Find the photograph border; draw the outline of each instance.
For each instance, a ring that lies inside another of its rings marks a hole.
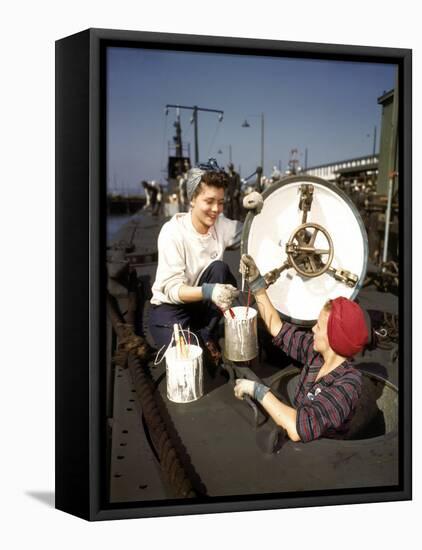
[[[99,520],[209,513],[406,500],[412,499],[411,383],[412,345],[411,205],[412,153],[412,52],[408,49],[314,43],[98,29],[89,29],[56,42],[56,508],[88,520]],[[105,216],[106,212],[105,165],[105,48],[111,45],[218,53],[295,57],[299,58],[398,64],[399,75],[399,164],[400,228],[399,239],[400,261],[400,298],[399,302],[400,336],[399,404],[400,414],[399,484],[397,488],[357,489],[313,493],[263,495],[214,499],[198,502],[179,500],[112,505],[106,503],[104,497],[104,418],[101,412],[105,385],[103,368],[105,353]]]

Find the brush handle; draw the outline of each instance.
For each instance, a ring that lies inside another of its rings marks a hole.
[[[179,328],[177,324],[175,323],[173,326],[174,335],[176,347],[176,355],[179,360],[181,357],[181,345],[179,332]]]

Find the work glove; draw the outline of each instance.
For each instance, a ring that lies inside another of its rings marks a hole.
[[[262,209],[264,203],[262,195],[258,192],[256,191],[252,191],[252,192],[245,196],[243,200],[243,207],[248,210],[255,210],[258,214]]]
[[[260,383],[253,381],[245,379],[236,379],[234,390],[235,398],[242,399],[246,396],[252,397],[260,403],[270,388]]]
[[[244,379],[236,379],[235,383],[234,392],[235,397],[239,399],[243,399],[245,395],[252,397],[254,394],[255,382],[250,380]]]
[[[243,254],[240,261],[240,265],[239,272],[244,276],[247,283],[251,291],[254,293],[262,289],[266,289],[267,285],[264,278],[260,273],[252,256],[247,254]]]
[[[229,284],[211,283],[206,283],[202,284],[202,291],[203,299],[207,301],[211,301],[220,309],[224,311],[230,308],[233,302],[238,296],[240,292],[236,288]]]

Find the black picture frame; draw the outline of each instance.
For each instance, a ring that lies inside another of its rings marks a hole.
[[[412,498],[411,385],[411,326],[412,310],[411,245],[412,85],[412,50],[391,48],[309,43],[98,29],[90,29],[56,41],[56,508],[88,520],[100,520],[313,506],[408,500]],[[296,58],[363,61],[397,64],[399,72],[399,138],[400,216],[400,387],[401,397],[399,401],[400,417],[399,482],[398,486],[361,490],[357,489],[313,494],[295,494],[201,500],[110,505],[105,501],[102,487],[104,483],[104,428],[101,410],[105,383],[102,368],[105,353],[103,320],[106,316],[104,294],[105,237],[104,226],[106,199],[104,189],[105,167],[104,159],[105,151],[104,52],[108,45],[203,52],[249,54],[264,56],[285,55]]]

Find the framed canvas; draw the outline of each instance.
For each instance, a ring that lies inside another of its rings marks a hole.
[[[97,29],[90,29],[56,42],[56,508],[86,519],[97,520],[405,500],[411,495],[411,50]],[[366,328],[364,343],[356,344],[361,323]],[[245,253],[255,262],[238,266]],[[362,317],[348,317],[349,308]]]

